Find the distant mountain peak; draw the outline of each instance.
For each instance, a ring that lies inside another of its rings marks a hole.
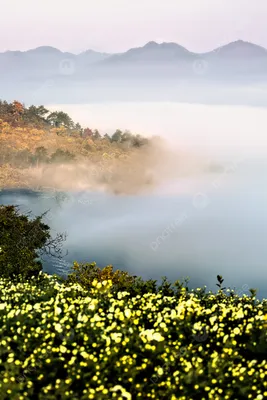
[[[30,50],[29,51],[41,53],[60,53],[62,52],[58,49],[54,47],[50,46],[41,46],[34,49]]]
[[[267,55],[267,51],[265,48],[255,44],[240,39],[235,41],[234,41],[218,48],[217,50],[221,53],[227,55],[227,54],[232,55],[234,54],[238,56],[256,56]]]
[[[148,42],[145,46],[142,47],[147,48],[154,48],[160,46],[160,44],[154,41],[152,41]]]
[[[151,41],[142,47],[140,48],[147,49],[183,49],[184,51],[188,51],[186,48],[174,42],[166,42],[158,43],[154,41]]]
[[[108,56],[109,54],[110,53],[100,52],[90,49],[89,49],[87,50],[86,50],[78,54],[79,55],[93,55],[97,54],[105,56]]]
[[[169,60],[170,61],[180,56],[186,55],[190,53],[187,49],[175,43],[167,43],[169,42],[158,43],[154,41],[150,41],[143,46],[142,47],[132,48],[126,52],[118,55],[111,56],[108,61],[120,61],[118,60],[127,61],[144,61],[149,62],[149,61],[153,62],[157,61],[161,62],[165,60]]]
[[[241,39],[239,39],[237,40],[229,43],[225,46],[232,47],[238,47],[238,46],[242,47],[246,46],[247,48],[247,46],[252,47],[250,46],[257,47],[261,47],[259,46],[258,46],[250,42],[245,41]]]

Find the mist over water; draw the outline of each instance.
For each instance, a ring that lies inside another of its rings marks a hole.
[[[118,128],[125,129],[148,136],[158,135],[168,140],[171,145],[181,150],[197,151],[197,155],[203,155],[218,159],[230,157],[231,161],[243,152],[249,156],[265,155],[267,146],[266,131],[267,124],[265,107],[258,107],[219,105],[183,104],[169,102],[141,103],[136,102],[122,103],[108,103],[103,104],[71,105],[62,104],[46,106],[52,110],[62,109],[82,124],[93,129],[97,128],[102,132],[113,133]]]
[[[101,133],[113,133],[117,128],[130,130],[145,136],[159,135],[165,139],[172,156],[172,161],[168,163],[166,155],[152,164],[158,177],[157,184],[144,194],[139,192],[121,195],[96,191],[70,191],[60,200],[45,194],[23,191],[0,191],[0,202],[6,204],[19,204],[22,210],[31,210],[36,214],[51,209],[46,218],[53,232],[67,231],[68,236],[65,246],[68,251],[65,261],[45,266],[46,271],[64,273],[72,261],[95,261],[102,266],[110,264],[145,278],[157,279],[165,275],[171,280],[189,276],[191,287],[207,285],[209,289],[215,289],[216,274],[224,275],[225,285],[240,289],[246,287],[259,288],[258,297],[267,297],[266,279],[267,275],[267,249],[266,245],[267,223],[267,128],[266,109],[234,106],[209,106],[171,103],[113,103],[105,104],[46,106],[50,108],[66,111],[73,119],[92,129],[98,128]],[[173,161],[177,154],[177,164]]]

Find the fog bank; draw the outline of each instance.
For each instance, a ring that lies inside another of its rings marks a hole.
[[[157,153],[152,152],[151,163],[145,155],[138,159],[136,176],[141,178],[142,172],[151,169],[156,183],[147,191],[143,191],[141,181],[135,186],[129,177],[129,190],[108,191],[86,188],[67,192],[68,196],[60,202],[50,193],[42,194],[0,193],[0,202],[20,204],[23,210],[31,209],[36,213],[49,209],[48,222],[54,231],[67,231],[68,237],[66,244],[69,254],[64,262],[46,266],[47,270],[65,272],[73,260],[84,261],[96,261],[102,266],[112,263],[116,267],[144,277],[157,279],[164,275],[173,280],[188,276],[192,286],[206,285],[216,290],[216,274],[224,275],[226,286],[259,288],[259,296],[267,297],[266,286],[267,272],[266,268],[267,200],[266,184],[267,168],[267,129],[266,110],[243,107],[228,107],[184,105],[167,103],[155,104],[116,104],[77,106],[58,105],[54,108],[68,112],[72,118],[93,129],[97,128],[102,132],[114,132],[117,128],[126,129],[145,135],[161,135],[168,144]],[[56,172],[50,171],[47,178],[50,183],[56,178]],[[79,179],[68,170],[68,181]]]

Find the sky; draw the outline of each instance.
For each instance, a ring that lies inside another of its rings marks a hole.
[[[23,51],[40,46],[52,46],[64,51],[78,53],[88,49],[111,53],[122,52],[134,47],[140,47],[150,41],[163,42],[175,42],[186,47],[191,51],[200,52],[208,51],[238,39],[249,41],[267,48],[267,0],[128,0],[47,0],[43,1],[29,0],[1,0],[0,29],[0,52],[8,50],[19,50]]]

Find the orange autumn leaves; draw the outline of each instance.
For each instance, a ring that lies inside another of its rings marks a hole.
[[[19,102],[15,100],[14,102],[13,100],[14,113],[18,115],[22,114],[24,111],[24,106]]]
[[[15,150],[22,150],[27,149],[30,151],[34,149],[39,146],[39,142],[42,140],[46,133],[44,130],[40,129],[33,128],[13,127],[8,123],[0,119],[0,148],[2,149],[6,147]]]

